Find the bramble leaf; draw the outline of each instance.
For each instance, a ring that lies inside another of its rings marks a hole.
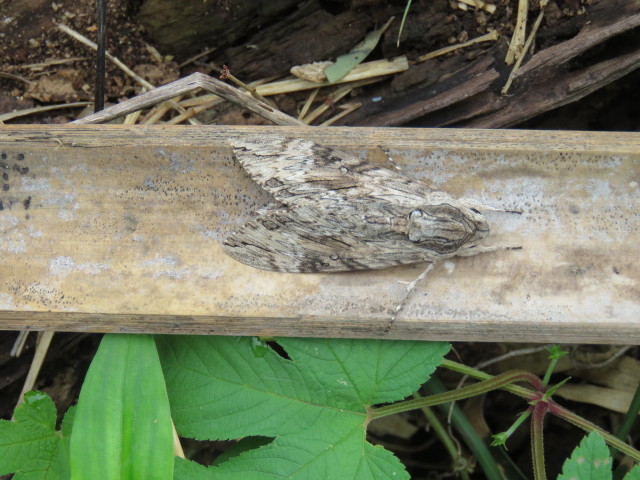
[[[175,478],[353,478],[409,478],[404,467],[391,452],[367,442],[368,408],[375,404],[400,400],[416,390],[439,365],[450,345],[442,343],[332,339],[278,339],[289,360],[270,349],[262,358],[254,355],[250,338],[200,337],[156,337],[160,353],[176,428],[181,435],[201,439],[232,439],[250,436],[270,437],[274,440],[256,449],[245,451],[216,466],[207,468],[188,461],[176,461]]]
[[[564,462],[562,473],[557,480],[587,479],[592,480],[610,480],[612,477],[612,460],[609,454],[609,451],[602,437],[595,432],[592,432],[581,441],[578,447],[575,448],[570,458]]]
[[[0,420],[0,475],[15,473],[13,478],[23,480],[46,479],[64,479],[69,477],[68,460],[69,437],[67,429],[63,426],[62,436],[55,431],[56,417],[56,409],[51,398],[41,392],[33,391],[25,394],[24,400],[16,409],[14,413],[15,421]]]
[[[640,464],[637,464],[625,475],[624,480],[640,480]]]

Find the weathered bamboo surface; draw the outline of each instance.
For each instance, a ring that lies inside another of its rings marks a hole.
[[[527,131],[291,127],[75,126],[0,126],[0,328],[4,329],[345,337],[444,340],[610,343],[640,344],[640,134]],[[488,243],[523,248],[443,261],[418,285],[388,335],[383,330],[409,283],[423,271],[424,264],[369,272],[330,274],[291,274],[261,271],[239,263],[225,255],[218,241],[270,200],[233,161],[227,139],[250,132],[304,137],[384,163],[388,152],[408,175],[455,196],[473,198],[495,207],[522,210],[522,215],[495,212],[486,214],[492,229]]]

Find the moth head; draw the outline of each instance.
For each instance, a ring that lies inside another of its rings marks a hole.
[[[412,242],[417,243],[439,254],[452,256],[473,249],[489,234],[489,227],[483,215],[477,210],[455,202],[455,204],[444,203],[424,206],[411,212],[408,217],[408,227],[407,231],[408,237]]]

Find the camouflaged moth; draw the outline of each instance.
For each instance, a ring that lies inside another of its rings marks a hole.
[[[479,245],[489,234],[489,226],[480,210],[486,208],[474,201],[454,198],[445,192],[437,191],[396,171],[371,164],[352,155],[325,147],[304,139],[265,135],[241,137],[231,141],[234,156],[250,176],[275,199],[274,205],[257,212],[257,217],[223,240],[224,250],[236,260],[256,268],[275,271],[309,273],[365,270],[441,260],[455,256],[469,256],[498,249]]]

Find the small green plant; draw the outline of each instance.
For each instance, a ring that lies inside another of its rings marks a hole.
[[[401,36],[404,29],[405,22],[410,8],[411,6],[412,0],[407,0],[401,21],[397,38],[396,46],[399,47],[400,45]]]
[[[277,339],[278,348],[254,338],[106,335],[89,371],[76,409],[66,413],[60,432],[55,429],[56,412],[52,400],[39,392],[30,392],[15,413],[15,421],[0,421],[0,474],[16,472],[15,479],[48,478],[170,479],[239,478],[409,478],[405,468],[394,454],[366,440],[367,425],[382,417],[421,408],[446,446],[449,441],[447,431],[429,409],[500,388],[524,398],[530,404],[510,429],[493,437],[496,444],[504,444],[513,431],[527,419],[531,420],[535,478],[545,478],[541,420],[547,412],[558,416],[590,433],[565,465],[562,478],[611,478],[611,462],[604,441],[638,461],[640,452],[555,403],[551,395],[557,388],[546,385],[556,360],[565,353],[556,348],[551,350],[551,366],[542,380],[524,371],[507,372],[494,377],[444,358],[449,349],[449,344],[424,342],[330,339]],[[243,439],[209,467],[173,456],[171,419],[180,435],[197,439]],[[454,408],[453,421],[488,478],[504,478],[486,446],[464,422],[463,414]],[[427,397],[414,394],[438,366],[475,377],[479,382],[453,391],[442,391],[434,378],[426,384]],[[470,475],[454,448],[450,448],[452,465],[464,479]],[[640,478],[638,466],[626,475],[625,480]],[[532,388],[517,386],[516,382],[529,384]]]
[[[25,394],[23,402],[15,409],[13,421],[0,420],[0,474],[16,473],[13,479],[62,478],[69,478],[69,447],[72,419],[75,408],[71,408],[64,417],[61,430],[56,432],[56,408],[51,398],[40,392],[31,391]]]
[[[612,459],[603,438],[595,431],[584,437],[579,446],[575,448],[570,458],[564,463],[562,473],[557,480],[591,479],[589,480],[609,480],[613,478],[612,467]],[[624,480],[636,480],[640,479],[640,466],[638,464],[624,476]]]
[[[14,480],[49,479],[152,479],[173,478],[174,461],[170,410],[165,385],[154,339],[146,335],[105,335],[86,376],[77,406],[72,408],[65,414],[60,431],[56,431],[56,410],[51,398],[39,392],[29,392],[15,411],[15,421],[0,421],[0,474],[15,473]]]

